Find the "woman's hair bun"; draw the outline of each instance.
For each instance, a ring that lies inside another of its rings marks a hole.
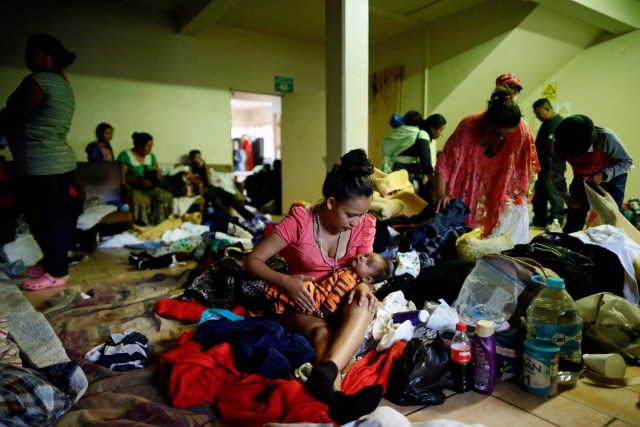
[[[491,95],[489,103],[499,102],[497,103],[505,103],[512,100],[512,94],[508,88],[503,86],[498,86]]]
[[[374,171],[374,167],[368,158],[367,153],[362,149],[354,149],[342,156],[340,168],[346,173],[352,174],[358,176],[370,176]]]
[[[134,132],[132,135],[132,138],[135,139],[136,139],[136,138],[139,134],[138,132]]]

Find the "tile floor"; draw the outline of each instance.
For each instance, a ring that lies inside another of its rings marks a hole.
[[[436,419],[449,419],[471,424],[482,424],[488,427],[499,426],[545,426],[588,427],[605,426],[609,427],[640,426],[640,408],[638,404],[640,396],[640,385],[623,388],[609,388],[593,386],[581,381],[573,388],[561,390],[558,396],[544,399],[525,392],[516,382],[497,382],[493,395],[487,396],[472,392],[461,394],[451,393],[442,405],[427,407],[417,406],[399,407],[383,399],[382,405],[392,406],[405,415],[412,422],[426,421]],[[128,250],[118,249],[98,250],[70,270],[70,284],[86,285],[88,289],[95,281],[106,282],[146,277],[156,274],[159,270],[147,271],[139,271],[127,264]],[[26,292],[26,298],[37,308],[60,289]],[[640,366],[627,368],[627,377],[640,376]],[[160,271],[166,273],[173,273],[186,268],[192,268],[194,264],[190,262],[184,267],[170,268]],[[227,425],[219,422],[220,427]]]

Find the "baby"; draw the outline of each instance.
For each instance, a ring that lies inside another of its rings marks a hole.
[[[315,302],[314,316],[324,318],[332,314],[339,306],[345,296],[361,282],[372,284],[380,282],[387,278],[389,270],[387,262],[381,255],[374,253],[358,254],[352,259],[350,267],[339,269],[326,279],[318,283],[310,281],[304,283],[305,288],[311,295]],[[268,298],[275,300],[276,312],[281,314],[287,306],[301,313],[306,313],[303,309],[297,305],[283,289],[276,285],[265,284],[265,292]]]

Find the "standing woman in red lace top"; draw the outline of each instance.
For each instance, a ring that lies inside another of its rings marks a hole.
[[[445,208],[451,198],[457,197],[471,209],[467,224],[471,227],[482,226],[484,236],[488,236],[499,224],[498,220],[508,201],[528,196],[530,183],[540,168],[537,157],[533,136],[527,126],[521,126],[522,115],[510,92],[506,89],[498,88],[491,96],[486,111],[472,114],[462,120],[446,143],[436,165],[433,194],[437,212]],[[526,131],[516,131],[526,127]]]

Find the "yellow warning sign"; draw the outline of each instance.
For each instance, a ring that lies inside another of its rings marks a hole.
[[[542,96],[547,99],[551,101],[552,101],[556,100],[557,88],[557,84],[555,83],[549,83],[545,85],[544,84]]]
[[[554,104],[554,109],[559,115],[563,117],[567,117],[571,115],[571,103],[569,102],[559,102]]]

